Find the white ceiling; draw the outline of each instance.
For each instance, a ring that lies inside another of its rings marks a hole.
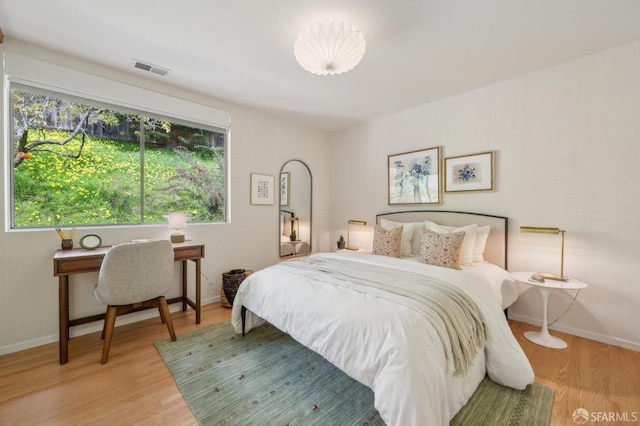
[[[0,0],[0,26],[7,40],[18,39],[137,74],[144,73],[130,66],[133,58],[172,70],[166,77],[145,73],[150,78],[279,115],[330,131],[344,128],[359,122],[409,108],[640,39],[640,0],[348,0],[338,1],[302,0],[65,0]],[[349,73],[333,76],[316,76],[302,69],[294,59],[293,45],[298,35],[311,23],[322,19],[343,19],[357,26],[366,38],[367,52],[359,65]]]

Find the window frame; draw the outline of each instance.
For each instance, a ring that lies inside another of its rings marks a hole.
[[[88,74],[8,52],[4,52],[3,92],[4,96],[5,122],[4,130],[5,136],[5,230],[19,231],[37,229],[49,229],[55,226],[14,227],[13,169],[11,152],[13,151],[12,92],[15,87],[25,90],[35,90],[39,93],[49,93],[55,96],[63,96],[68,100],[114,109],[120,112],[150,117],[182,125],[225,134],[224,161],[225,196],[224,201],[224,221],[200,222],[213,224],[230,222],[230,118],[229,113],[212,107],[95,75]],[[78,225],[92,227],[113,227],[154,225],[158,223],[145,223],[141,214],[141,223]],[[143,156],[141,148],[141,160]]]

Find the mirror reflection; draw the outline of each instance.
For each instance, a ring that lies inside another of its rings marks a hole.
[[[312,179],[310,170],[304,162],[297,160],[290,160],[281,168],[280,179],[279,230],[279,243],[280,257],[304,256],[311,253],[311,222],[312,200]]]

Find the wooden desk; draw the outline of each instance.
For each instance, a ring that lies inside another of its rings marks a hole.
[[[80,249],[64,250],[57,250],[53,259],[54,276],[59,276],[59,355],[60,365],[68,362],[69,329],[74,326],[105,319],[105,313],[86,317],[69,320],[69,275],[99,271],[104,257],[111,247],[106,246],[91,250]],[[201,260],[205,255],[205,248],[203,244],[191,241],[186,241],[182,243],[173,243],[175,261],[182,261],[182,296],[170,299],[166,302],[170,304],[182,302],[182,310],[186,311],[188,305],[194,309],[196,314],[196,324],[201,323]],[[195,261],[195,298],[195,302],[187,297],[187,261]]]

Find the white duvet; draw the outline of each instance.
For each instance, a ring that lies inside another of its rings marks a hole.
[[[496,279],[479,272],[482,268],[459,270],[437,267],[416,262],[358,252],[318,253],[312,257],[337,258],[391,267],[396,269],[428,274],[463,290],[476,302],[485,322],[487,340],[484,352],[480,350],[466,376],[454,374],[437,333],[432,326],[412,310],[384,299],[294,274],[286,273],[273,266],[251,274],[241,285],[234,300],[232,323],[237,333],[242,333],[241,306],[247,307],[246,331],[267,321],[290,335],[302,344],[319,353],[350,376],[371,388],[375,395],[375,406],[387,425],[446,425],[469,398],[486,373],[496,383],[522,390],[535,379],[533,370],[510,330],[497,297],[489,282]]]

